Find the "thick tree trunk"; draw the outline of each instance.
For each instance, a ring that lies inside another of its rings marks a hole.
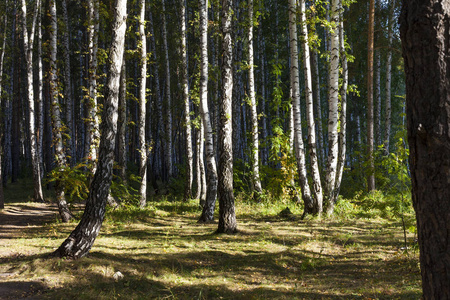
[[[42,189],[40,170],[39,163],[38,148],[35,124],[35,105],[34,96],[33,73],[33,48],[34,34],[37,17],[38,8],[40,4],[39,0],[36,3],[36,8],[34,12],[32,27],[30,34],[28,36],[27,21],[27,14],[26,1],[22,0],[22,21],[25,59],[26,63],[27,81],[27,94],[29,114],[29,132],[31,152],[32,167],[34,187],[34,201],[43,202],[44,200]]]
[[[207,193],[206,200],[201,217],[200,217],[199,222],[210,222],[214,220],[214,213],[217,194],[217,175],[216,162],[213,141],[213,135],[207,98],[208,73],[207,28],[208,22],[207,5],[206,0],[200,0],[200,13],[201,49],[201,68],[200,91],[200,110],[203,123],[204,135],[205,136],[207,173]]]
[[[63,128],[60,115],[60,108],[58,98],[57,66],[57,25],[56,4],[55,0],[50,0],[50,16],[51,20],[50,41],[50,84],[51,104],[52,122],[55,152],[56,167],[61,171],[67,166],[66,157],[64,150],[63,135]],[[64,186],[62,182],[57,181],[55,187],[56,200],[58,205],[58,209],[63,222],[68,222],[72,217],[72,215],[65,199]]]
[[[145,19],[145,0],[140,0],[139,3],[140,9],[139,22],[140,52],[140,56],[139,101],[139,117],[138,121],[139,141],[139,166],[140,186],[139,190],[140,202],[140,207],[142,208],[146,206],[147,182],[147,150],[145,129],[146,127],[146,92],[147,70],[147,49],[146,42]]]
[[[218,233],[226,233],[230,234],[237,232],[237,225],[235,212],[233,188],[233,165],[232,142],[232,100],[233,80],[232,69],[233,71],[232,60],[232,55],[231,20],[232,0],[222,0],[221,27],[222,39],[222,64],[221,68],[222,74],[222,90],[220,103],[219,136],[219,182],[218,186],[219,202],[219,216]]]
[[[369,1],[368,40],[368,58],[367,62],[368,67],[367,80],[367,97],[368,101],[367,110],[367,152],[369,165],[368,168],[368,191],[372,191],[375,190],[375,177],[374,154],[374,122],[373,79],[374,46],[374,0]]]
[[[187,55],[186,32],[186,18],[187,14],[186,5],[186,0],[181,0],[181,38],[182,82],[183,97],[184,107],[185,137],[186,151],[186,176],[184,196],[185,201],[189,200],[192,196],[193,170],[193,160],[192,137],[190,110],[189,85],[188,84],[188,59]]]
[[[303,57],[304,67],[305,87],[308,133],[308,139],[313,188],[314,198],[314,213],[321,215],[323,208],[323,200],[322,187],[317,154],[315,124],[314,112],[312,78],[310,60],[310,53],[308,31],[306,20],[305,4],[305,0],[300,0],[301,26],[302,34],[303,36],[302,43],[304,58]]]
[[[110,192],[110,188],[112,179],[115,143],[115,138],[117,130],[118,106],[118,98],[120,82],[120,72],[122,65],[126,24],[126,0],[117,0],[114,18],[112,37],[112,41],[109,58],[111,63],[109,69],[107,82],[106,86],[104,107],[102,116],[101,135],[98,166],[92,182],[84,213],[80,222],[76,228],[55,252],[54,254],[61,257],[67,257],[75,259],[85,256],[90,250],[100,230],[105,214],[105,209],[107,198]]]
[[[303,200],[305,204],[305,214],[314,213],[314,201],[311,195],[310,188],[307,179],[305,156],[305,149],[302,134],[301,119],[299,85],[299,71],[297,39],[297,24],[296,20],[297,4],[297,0],[289,0],[289,24],[290,46],[290,58],[291,62],[290,75],[290,82],[291,86],[293,103],[292,103],[294,118],[294,145],[298,168],[301,191]]]
[[[433,0],[404,0],[400,21],[401,25],[400,29],[406,78],[406,99],[408,138],[410,153],[410,165],[412,185],[412,199],[416,214],[422,279],[423,299],[450,299],[450,185],[448,184],[450,168],[450,130],[449,126],[450,114],[450,82],[449,78],[450,52],[449,48],[450,6],[447,1]]]

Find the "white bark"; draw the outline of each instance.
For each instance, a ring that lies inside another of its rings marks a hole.
[[[303,38],[302,42],[304,58],[303,57],[304,66],[305,88],[306,103],[308,130],[308,138],[309,150],[313,184],[314,202],[314,212],[320,215],[323,209],[323,200],[322,187],[317,154],[315,124],[312,85],[312,81],[310,60],[310,51],[308,39],[308,30],[306,21],[305,4],[305,0],[300,0],[301,26]]]
[[[30,35],[28,35],[27,22],[27,12],[26,1],[22,0],[21,4],[22,6],[22,21],[23,35],[27,77],[27,96],[29,108],[29,123],[30,143],[33,173],[34,191],[34,200],[36,201],[43,202],[44,200],[42,189],[40,170],[39,161],[37,140],[35,124],[35,107],[34,96],[33,73],[33,47],[35,26],[37,17],[37,9],[40,5],[40,1],[37,1]]]
[[[248,17],[249,21],[248,36],[248,56],[249,71],[248,75],[249,87],[249,92],[251,115],[251,134],[252,138],[251,157],[252,179],[253,188],[257,195],[255,196],[258,197],[262,192],[262,190],[259,172],[259,144],[258,121],[258,117],[256,100],[255,91],[254,68],[253,34],[253,22],[254,24],[253,15],[253,0],[248,0]]]
[[[299,67],[298,58],[296,14],[297,10],[297,0],[289,0],[289,26],[290,48],[290,58],[291,62],[290,75],[290,80],[292,93],[294,121],[294,145],[298,168],[301,189],[303,201],[305,202],[305,213],[309,213],[313,211],[313,201],[307,179],[305,157],[305,149],[303,141],[301,122],[299,84]]]
[[[338,159],[338,118],[339,114],[338,110],[339,92],[339,20],[340,0],[332,0],[331,5],[330,18],[334,29],[330,33],[330,66],[329,83],[328,132],[328,154],[325,184],[325,200],[327,205],[333,199],[336,177],[336,171]]]
[[[187,13],[185,0],[181,0],[181,45],[182,67],[182,88],[183,92],[184,112],[185,132],[186,154],[186,178],[185,187],[184,200],[189,200],[192,196],[193,168],[192,132],[191,134],[190,104],[189,94],[188,75],[188,65],[186,35],[186,17]]]
[[[207,174],[207,193],[206,200],[200,220],[204,222],[211,222],[214,218],[214,211],[217,193],[217,171],[215,155],[214,151],[213,134],[211,123],[207,97],[208,91],[207,89],[208,85],[208,59],[207,36],[208,21],[207,6],[207,0],[200,0],[200,11],[201,51],[201,67],[200,90],[200,109],[204,132],[205,139],[206,161],[208,173]]]
[[[147,49],[146,42],[145,19],[145,0],[140,0],[139,3],[140,8],[139,23],[140,51],[140,57],[139,102],[139,116],[138,120],[139,140],[139,152],[140,156],[139,163],[140,186],[139,190],[140,200],[140,207],[142,208],[146,206],[147,183],[147,157],[146,136],[145,132],[146,124],[146,92],[147,70]]]

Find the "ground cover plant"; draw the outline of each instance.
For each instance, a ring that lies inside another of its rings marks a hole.
[[[420,299],[421,293],[418,252],[415,247],[414,220],[411,209],[402,211],[403,220],[406,224],[406,249],[402,220],[393,206],[394,197],[376,195],[340,201],[334,217],[329,219],[300,219],[302,208],[286,199],[266,199],[259,203],[249,202],[239,197],[236,202],[239,233],[232,235],[214,235],[217,224],[198,225],[197,220],[200,212],[197,201],[182,202],[178,199],[157,198],[143,210],[130,206],[109,210],[100,234],[88,256],[76,261],[48,257],[76,226],[77,220],[67,223],[60,223],[55,205],[28,202],[26,197],[19,197],[12,203],[7,203],[6,209],[0,213],[0,299],[111,299],[373,299]],[[24,190],[23,182],[8,186],[7,195]],[[78,219],[82,211],[82,205],[77,208]]]

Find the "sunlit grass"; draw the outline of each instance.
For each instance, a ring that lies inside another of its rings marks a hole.
[[[21,281],[40,282],[38,297],[45,299],[290,299],[419,299],[421,295],[418,253],[414,249],[414,233],[407,232],[408,253],[403,250],[403,230],[399,218],[385,218],[376,215],[357,218],[358,212],[352,211],[355,215],[349,218],[343,214],[352,207],[338,207],[336,216],[329,219],[311,218],[300,220],[302,210],[297,204],[281,199],[270,203],[268,199],[260,203],[248,202],[238,197],[236,201],[239,233],[234,235],[215,235],[217,224],[200,225],[196,223],[200,213],[197,201],[193,200],[186,202],[164,199],[150,202],[145,210],[131,207],[109,210],[100,234],[88,256],[76,261],[45,257],[58,247],[76,225],[76,220],[68,224],[58,222],[55,215],[54,220],[42,225],[36,224],[23,227],[11,232],[13,239],[0,239],[0,272],[13,274],[0,280],[14,282]],[[283,217],[278,214],[287,207],[293,213],[292,217]],[[118,271],[124,275],[123,279],[115,280],[114,275]],[[16,203],[12,206],[32,205],[28,203]],[[344,206],[351,202],[342,201]]]

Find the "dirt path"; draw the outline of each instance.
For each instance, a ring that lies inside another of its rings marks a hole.
[[[7,204],[4,210],[0,211],[0,260],[6,260],[13,259],[21,256],[11,252],[6,243],[15,238],[22,237],[28,230],[38,230],[45,223],[55,220],[58,214],[56,205],[52,204],[36,203]],[[11,281],[16,275],[17,270],[0,270],[0,300],[7,299],[19,299],[23,300],[40,299],[39,295],[45,288],[42,282],[30,281]]]

